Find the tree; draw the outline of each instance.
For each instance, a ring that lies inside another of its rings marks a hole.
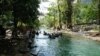
[[[58,13],[59,19],[59,28],[61,29],[62,28],[61,21],[61,15],[60,4],[60,0],[57,0],[58,8],[59,15]]]
[[[39,7],[39,0],[13,0],[13,9],[14,23],[14,35],[17,36],[17,33],[16,35],[18,21],[20,21],[28,25],[32,25],[38,17],[37,18],[38,12],[37,8]]]
[[[56,28],[60,25],[57,24],[59,24],[58,19],[59,21],[58,17],[59,19],[58,14],[58,10],[57,6],[53,6],[52,4],[52,7],[48,8],[49,12],[45,17],[45,18],[43,22],[45,22],[46,25],[50,27]]]
[[[68,8],[66,10],[67,22],[67,26],[70,30],[72,27],[72,0],[67,0],[66,3],[67,1]]]
[[[97,0],[85,1],[88,3],[83,2],[80,0],[78,0],[78,2],[74,4],[73,9],[73,19],[74,17],[73,21],[74,19],[74,24],[78,24],[87,23],[91,23],[95,20],[97,20],[98,15],[97,17],[98,12],[97,5],[97,3],[98,5]]]
[[[99,3],[98,6],[98,14],[99,26],[100,24],[100,0],[97,2]]]
[[[0,0],[0,20],[1,24],[5,25],[3,24],[8,21],[9,21],[7,18],[11,18],[12,16],[11,17],[12,13],[11,15],[12,11],[12,5],[11,0]],[[9,13],[9,14],[8,15],[8,13]],[[10,17],[8,17],[8,16],[9,16]]]
[[[10,18],[8,17],[12,18],[11,17],[13,18],[13,16],[15,21],[13,22],[17,21],[20,21],[24,23],[29,25],[32,24],[33,21],[37,20],[38,11],[37,8],[39,7],[38,3],[39,5],[39,0],[22,0],[24,1],[16,0],[0,0],[0,15],[2,18],[1,18],[2,20],[0,21],[6,20],[4,19],[3,18]],[[9,15],[8,16],[8,14],[9,14]],[[12,16],[12,14],[13,14],[13,15]],[[15,18],[16,18],[16,19],[15,20]],[[17,24],[17,23],[16,22],[16,24]]]
[[[99,29],[99,33],[100,31],[100,0],[98,0],[98,19]]]

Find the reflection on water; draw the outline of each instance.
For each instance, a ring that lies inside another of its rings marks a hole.
[[[35,41],[35,45],[38,47],[32,50],[40,54],[37,55],[39,56],[100,56],[100,52],[99,54],[100,50],[100,42],[98,42],[87,39],[79,37],[76,37],[72,38],[68,36],[64,36],[60,38],[53,39],[49,39],[48,36],[44,36],[43,34],[38,35],[40,36],[36,36]]]

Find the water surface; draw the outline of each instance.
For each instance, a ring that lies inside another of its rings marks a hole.
[[[46,36],[42,34],[40,34],[40,35],[35,37],[35,41],[34,42],[37,47],[37,48],[31,50],[32,54],[33,53],[37,52],[36,53],[38,52],[38,56],[100,56],[100,42],[95,41],[80,37],[71,37],[66,35],[65,37],[65,35],[61,37],[54,39],[49,39],[48,36]]]

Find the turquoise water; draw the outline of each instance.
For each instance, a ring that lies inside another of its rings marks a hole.
[[[32,50],[33,53],[33,51],[38,52],[38,56],[100,56],[100,42],[95,41],[87,39],[80,37],[71,37],[66,35],[66,36],[61,37],[54,39],[49,39],[48,36],[45,36],[41,34],[38,36],[36,36],[35,41],[35,45],[37,45],[37,48]]]

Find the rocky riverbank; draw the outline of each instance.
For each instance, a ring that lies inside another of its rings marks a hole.
[[[79,36],[87,38],[98,41],[100,41],[100,32],[98,31],[90,30],[92,31],[87,31],[77,32],[73,32],[69,30],[62,30],[63,33],[66,33],[71,35],[72,37],[72,35],[75,36]]]

